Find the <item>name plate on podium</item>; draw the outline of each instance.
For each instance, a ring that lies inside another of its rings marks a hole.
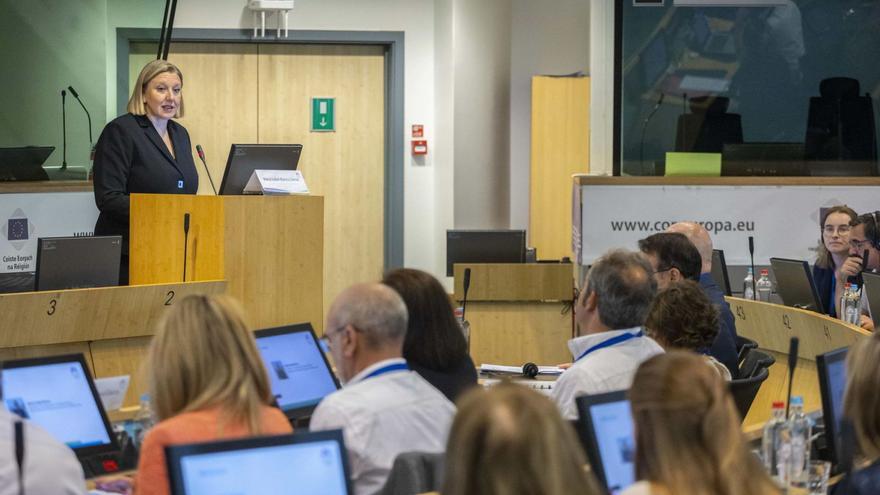
[[[282,195],[299,194],[310,194],[307,185],[301,172],[297,170],[254,170],[250,178],[243,191],[246,194]]]

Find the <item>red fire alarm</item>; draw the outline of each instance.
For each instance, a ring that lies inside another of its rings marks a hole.
[[[413,125],[412,126],[412,132],[411,137],[414,138],[419,138],[424,137],[424,126],[420,124],[415,124]]]
[[[412,140],[412,155],[427,155],[428,149],[427,140]]]

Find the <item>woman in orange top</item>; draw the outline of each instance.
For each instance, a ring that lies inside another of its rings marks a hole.
[[[232,299],[222,296],[190,296],[183,299],[170,310],[153,339],[148,356],[149,384],[154,415],[159,423],[147,433],[142,446],[133,492],[138,495],[166,495],[170,492],[164,451],[165,446],[256,435],[270,435],[290,433],[293,429],[281,411],[270,406],[272,398],[268,377],[252,334],[245,324],[241,312]]]

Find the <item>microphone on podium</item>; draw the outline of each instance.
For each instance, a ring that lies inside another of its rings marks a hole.
[[[89,136],[90,148],[94,143],[93,139],[92,126],[90,114],[86,107],[80,98],[78,94],[72,86],[68,86],[68,90],[73,96],[77,101],[83,109],[87,116]]]
[[[210,184],[215,195],[217,195],[217,191],[215,186],[209,169],[206,163],[206,160],[204,152],[200,144],[196,144],[196,149],[199,157],[204,166],[205,170],[210,182]]]
[[[62,89],[61,91],[62,107],[62,132],[63,140],[62,144],[63,152],[63,156],[61,170],[66,170],[67,166],[66,155],[66,91]]]
[[[184,239],[183,264],[183,282],[186,282],[187,260],[188,236],[190,228],[190,213],[184,213],[183,221]]]

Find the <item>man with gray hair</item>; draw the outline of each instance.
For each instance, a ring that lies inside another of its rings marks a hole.
[[[329,310],[324,335],[344,388],[325,397],[315,410],[310,425],[311,430],[342,429],[350,461],[352,480],[357,495],[373,494],[383,487],[397,454],[408,451],[443,452],[455,411],[454,405],[440,392],[408,367],[402,356],[402,348],[407,326],[407,309],[402,299],[393,289],[377,283],[355,285],[343,291],[334,301]]]
[[[650,264],[642,254],[623,250],[611,250],[593,263],[575,307],[575,319],[577,323],[577,337],[569,341],[568,345],[575,362],[559,378],[554,386],[553,397],[565,419],[577,419],[575,399],[580,396],[628,389],[639,365],[649,358],[663,352],[662,347],[644,333],[643,326],[657,289]]]

